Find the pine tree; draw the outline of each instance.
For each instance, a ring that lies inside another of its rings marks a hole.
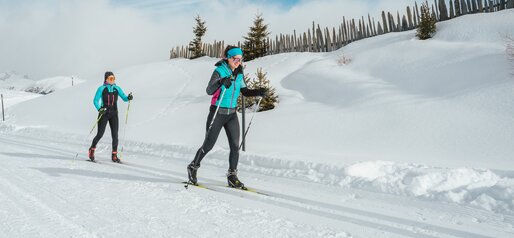
[[[189,51],[191,51],[192,52],[191,59],[193,59],[204,56],[205,54],[202,49],[202,38],[205,34],[207,30],[207,28],[205,25],[205,21],[202,21],[201,17],[199,15],[195,18],[196,24],[196,25],[193,29],[194,35],[195,33],[195,37],[189,44]]]
[[[245,77],[245,81],[248,88],[251,89],[265,88],[267,91],[266,96],[262,100],[259,109],[256,111],[264,111],[271,110],[275,108],[279,101],[274,88],[270,85],[270,81],[267,78],[267,73],[263,72],[263,68],[258,68],[256,74],[256,78],[252,80],[246,75]],[[256,104],[258,99],[254,97],[245,97],[245,108],[251,108]],[[242,107],[242,102],[241,97],[238,100],[238,111],[241,111]]]
[[[254,26],[250,27],[250,31],[246,37],[242,37],[246,40],[243,45],[244,56],[246,61],[249,61],[259,57],[265,56],[267,52],[268,44],[266,40],[267,36],[270,34],[267,30],[268,25],[264,23],[264,19],[262,18],[262,14],[257,14],[254,20]]]
[[[421,17],[419,26],[418,26],[416,35],[419,39],[424,40],[431,38],[436,31],[436,19],[435,15],[430,13],[430,8],[429,10],[428,2],[426,2],[422,4],[421,9]]]

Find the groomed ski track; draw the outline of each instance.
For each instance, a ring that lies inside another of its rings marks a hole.
[[[85,162],[85,151],[75,161],[74,156],[78,150],[85,150],[80,141],[59,137],[32,136],[9,132],[0,137],[0,201],[0,223],[3,227],[0,231],[2,237],[16,236],[33,237],[49,236],[112,237],[120,236],[129,237],[147,236],[158,237],[171,237],[175,234],[184,237],[205,237],[221,235],[232,237],[258,237],[262,235],[276,237],[512,237],[514,218],[504,215],[454,204],[437,203],[420,199],[301,181],[240,170],[240,177],[249,187],[266,195],[226,188],[225,174],[225,165],[204,164],[199,171],[199,181],[209,189],[194,187],[184,188],[186,160],[189,151],[177,151],[183,155],[173,157],[174,151],[162,151],[163,156],[156,156],[152,153],[134,152],[127,148],[122,164],[112,163],[109,158],[108,144],[102,144],[97,153],[98,164]]]

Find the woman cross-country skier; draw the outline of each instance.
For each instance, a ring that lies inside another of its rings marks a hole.
[[[227,175],[228,186],[238,188],[244,188],[244,184],[237,178],[237,168],[239,156],[239,147],[240,131],[238,117],[236,111],[237,101],[241,92],[245,96],[264,96],[266,92],[266,88],[252,89],[247,89],[244,80],[242,62],[243,52],[239,47],[229,46],[225,50],[224,55],[226,58],[215,64],[216,67],[207,86],[206,91],[208,95],[213,95],[211,102],[210,110],[207,119],[207,127],[206,136],[202,145],[198,150],[194,159],[187,167],[189,183],[197,186],[197,171],[203,158],[213,147],[222,128],[224,128],[227,136],[230,148],[229,167]]]
[[[132,92],[127,96],[120,87],[115,84],[115,77],[113,73],[108,71],[104,76],[104,84],[97,89],[93,102],[99,113],[98,118],[98,130],[97,134],[93,140],[91,147],[89,149],[89,160],[94,161],[95,159],[94,154],[97,144],[102,137],[105,131],[108,121],[111,130],[112,142],[112,162],[121,162],[117,155],[119,121],[118,117],[117,102],[119,96],[126,102],[133,99]]]

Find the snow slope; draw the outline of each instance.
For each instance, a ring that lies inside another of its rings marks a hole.
[[[511,120],[514,113],[512,66],[507,59],[502,34],[514,35],[514,10],[508,10],[490,14],[474,14],[438,24],[438,32],[434,39],[423,41],[416,40],[413,32],[394,33],[355,42],[335,52],[325,53],[289,53],[264,57],[247,63],[246,73],[254,73],[260,66],[266,71],[280,98],[280,103],[275,110],[259,113],[255,117],[248,139],[247,151],[240,155],[240,168],[243,181],[276,196],[267,199],[217,187],[230,195],[212,191],[184,191],[179,182],[185,178],[185,168],[202,142],[210,98],[204,92],[216,59],[206,57],[194,60],[178,59],[116,70],[117,82],[125,91],[134,93],[128,123],[125,128],[126,104],[120,104],[121,134],[126,127],[126,140],[121,141],[125,149],[127,165],[111,165],[107,161],[110,138],[107,132],[98,151],[105,162],[99,166],[70,160],[79,150],[84,154],[92,137],[86,137],[97,114],[91,101],[102,79],[91,79],[77,86],[18,104],[8,110],[8,121],[0,126],[0,154],[2,190],[28,198],[19,202],[9,193],[0,193],[0,198],[11,201],[1,210],[8,211],[0,222],[11,227],[3,234],[10,235],[33,231],[44,235],[58,224],[66,224],[60,236],[114,236],[148,234],[190,237],[219,235],[259,237],[263,235],[318,237],[511,237],[514,233],[514,164],[510,155],[514,154],[514,125]],[[216,146],[203,162],[199,181],[222,185],[228,155],[226,136],[222,132]],[[29,219],[29,215],[15,213],[15,209],[30,210],[34,200],[41,217],[50,217],[41,229],[8,221]],[[247,233],[238,230],[225,234],[223,225],[228,222],[236,227],[251,223],[256,228]],[[35,177],[40,184],[51,184],[46,192],[41,186],[24,183],[22,177]],[[125,231],[114,220],[130,220],[131,228]],[[194,230],[194,220],[205,220],[206,229]],[[111,197],[122,198],[122,204],[110,205]],[[338,61],[343,55],[352,61],[340,66]],[[58,194],[61,205],[48,205]],[[96,202],[83,209],[78,205],[89,202],[89,197]],[[85,216],[87,225],[79,225]],[[33,197],[39,193],[44,194],[43,198]],[[181,214],[181,219],[169,214]],[[63,205],[73,201],[78,204]]]
[[[0,73],[0,93],[4,95],[4,106],[5,108],[13,106],[21,102],[42,96],[40,94],[48,94],[58,90],[62,90],[77,84],[83,83],[85,81],[79,78],[63,76],[47,78],[39,80],[32,80],[25,76],[21,76],[13,72]]]

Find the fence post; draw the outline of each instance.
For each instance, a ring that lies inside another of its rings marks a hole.
[[[1,96],[2,112],[2,120],[5,121],[4,112],[4,107],[3,98],[3,94],[0,94]]]

